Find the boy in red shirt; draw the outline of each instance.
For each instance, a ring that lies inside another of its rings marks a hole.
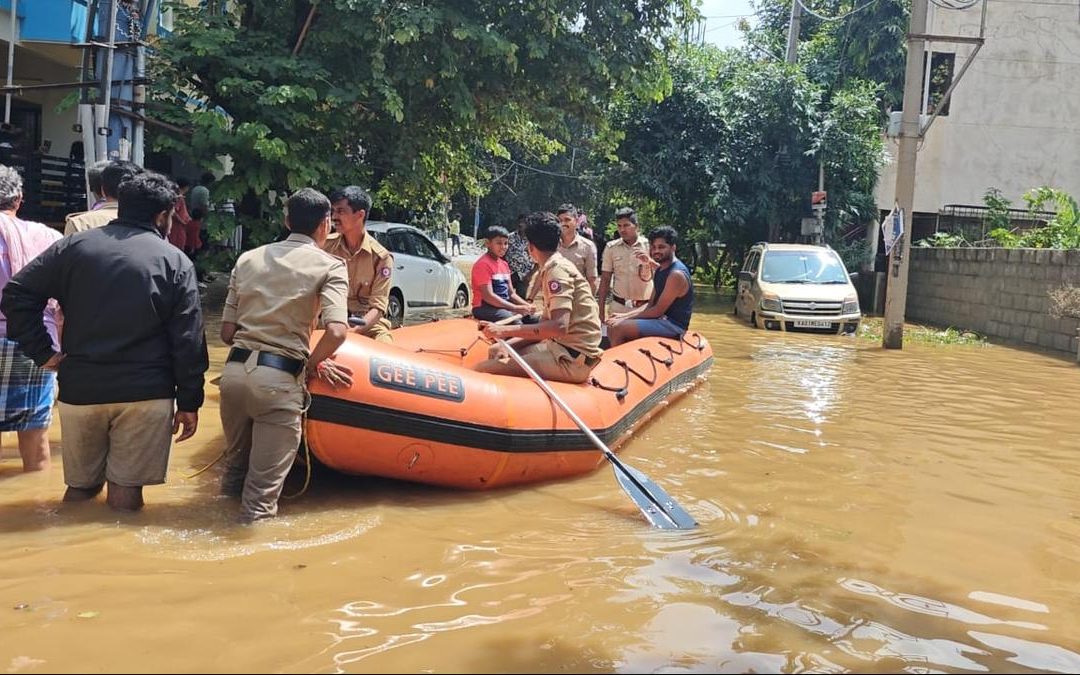
[[[535,307],[517,295],[511,282],[511,271],[508,264],[504,259],[509,243],[509,233],[504,227],[494,226],[487,230],[487,252],[474,263],[471,274],[473,302],[473,317],[479,320],[493,322],[503,320],[516,315],[527,316],[535,313]]]

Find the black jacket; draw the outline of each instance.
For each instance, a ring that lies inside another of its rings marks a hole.
[[[167,242],[151,225],[117,219],[106,226],[74,234],[59,241],[25,266],[5,287],[0,308],[8,320],[7,334],[39,367],[55,354],[41,316],[48,298],[56,298],[64,314],[61,351],[66,355],[58,370],[60,401],[77,405],[126,402],[175,397],[179,411],[194,412],[203,404],[204,375],[209,363],[194,265],[181,251]]]

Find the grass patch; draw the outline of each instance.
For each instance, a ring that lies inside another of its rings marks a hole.
[[[972,345],[990,346],[985,337],[973,331],[959,329],[952,327],[943,329],[917,324],[905,323],[904,332],[904,344]],[[880,342],[882,340],[884,319],[877,317],[864,317],[861,323],[857,334],[859,338]]]

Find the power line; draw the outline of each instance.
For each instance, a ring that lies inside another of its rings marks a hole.
[[[707,33],[726,28],[738,24],[739,20],[733,22],[722,24],[708,28],[704,31]]]
[[[838,16],[832,17],[828,17],[820,14],[811,9],[801,0],[795,0],[804,11],[818,19],[826,22],[839,21],[867,8],[871,5],[876,3],[878,0],[869,0],[864,4]]]
[[[506,161],[523,169],[541,174],[555,177],[568,178],[580,180],[595,180],[596,176],[578,175],[574,175],[555,172],[545,170],[523,164],[511,158],[505,158]]]

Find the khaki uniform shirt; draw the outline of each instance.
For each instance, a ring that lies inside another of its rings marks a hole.
[[[571,262],[586,279],[597,279],[597,251],[594,243],[578,234],[569,245],[564,245],[560,239],[558,251],[564,258]]]
[[[648,252],[649,247],[648,240],[640,235],[634,244],[628,245],[621,237],[607,244],[604,249],[601,270],[612,274],[610,288],[613,294],[626,300],[639,301],[646,301],[651,299],[653,291],[652,268],[641,263],[636,257],[636,251]],[[643,275],[649,280],[642,280]]]
[[[67,215],[64,232],[65,236],[78,232],[105,226],[110,222],[118,218],[118,205],[115,201],[105,204],[96,210],[75,213]]]
[[[600,356],[601,329],[598,303],[587,280],[570,261],[556,252],[539,270],[537,284],[544,297],[544,317],[549,320],[554,310],[570,310],[568,334],[557,341],[562,345],[576,350],[588,357]]]
[[[310,354],[310,336],[317,317],[325,324],[332,322],[347,323],[346,298],[349,286],[345,265],[339,260],[319,249],[311,237],[292,233],[286,240],[266,245],[243,253],[232,270],[222,320],[238,325],[233,341],[236,347],[269,352],[305,361]]]
[[[331,234],[323,246],[323,250],[344,261],[347,267],[349,284],[348,301],[348,310],[350,314],[364,314],[371,308],[379,309],[385,316],[388,307],[393,261],[392,255],[370,233],[366,232],[359,249],[355,252],[350,252],[343,236],[339,233]]]

